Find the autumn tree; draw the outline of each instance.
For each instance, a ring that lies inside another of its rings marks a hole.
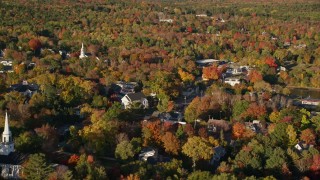
[[[214,152],[213,149],[207,141],[202,138],[197,136],[192,136],[194,137],[189,137],[187,141],[183,146],[182,148],[182,152],[189,157],[192,158],[193,163],[192,167],[194,171],[196,167],[196,162],[201,159],[208,160],[211,158]]]
[[[257,103],[251,103],[246,111],[245,110],[244,116],[248,116],[253,118],[254,119],[261,119],[265,116],[267,111],[266,110],[265,106],[258,105]]]
[[[28,43],[31,49],[34,51],[39,50],[37,49],[41,48],[41,43],[39,39],[31,39]]]
[[[50,152],[57,148],[58,140],[58,132],[57,134],[56,128],[53,127],[48,124],[44,124],[46,125],[42,125],[42,127],[34,129],[39,137],[41,137],[42,141],[42,149],[46,152]]]
[[[204,80],[205,79],[209,79],[216,80],[220,78],[222,73],[222,70],[217,67],[219,66],[215,65],[211,65],[213,66],[205,67],[204,67],[202,71],[203,75]]]
[[[180,77],[183,82],[192,82],[196,79],[195,78],[191,73],[187,72],[180,68],[178,69],[178,73]]]
[[[301,132],[300,136],[300,140],[306,142],[304,143],[315,145],[316,143],[316,136],[313,130],[309,128],[307,129],[306,129],[302,131]]]
[[[252,72],[251,70],[248,76],[250,82],[254,83],[262,80],[263,78],[260,72],[256,70],[252,70]]]
[[[244,137],[244,135],[246,131],[245,125],[241,123],[237,122],[232,126],[232,134],[234,138],[239,139],[243,137]]]
[[[178,138],[172,133],[171,132],[167,132],[161,137],[163,138],[161,138],[164,145],[165,150],[167,153],[171,153],[172,154],[177,155],[180,149],[180,142]]]

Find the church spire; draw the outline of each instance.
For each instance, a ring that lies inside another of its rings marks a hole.
[[[82,42],[82,45],[79,58],[81,59],[87,57],[85,54],[84,44]]]
[[[12,138],[11,137],[11,132],[9,128],[9,123],[7,111],[6,110],[5,121],[4,130],[2,136],[3,140],[2,138],[2,142],[10,142]]]

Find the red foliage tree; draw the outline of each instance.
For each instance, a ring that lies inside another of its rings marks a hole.
[[[70,157],[68,160],[68,164],[74,166],[76,165],[79,160],[79,156],[75,154],[74,154],[71,156]]]
[[[264,116],[266,113],[267,112],[265,107],[263,106],[261,106],[256,103],[251,103],[248,108],[244,114],[244,115],[249,116],[254,118],[258,118]]]
[[[41,48],[41,42],[37,39],[31,39],[28,43],[31,49],[34,51],[40,48]]]
[[[278,65],[275,63],[275,59],[271,57],[266,57],[265,62],[269,67],[272,67],[277,68]]]

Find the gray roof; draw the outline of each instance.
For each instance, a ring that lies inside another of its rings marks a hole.
[[[135,93],[130,93],[125,96],[129,96],[128,97],[132,102],[135,101],[139,101],[143,98],[146,98],[144,94],[142,92],[139,92]]]

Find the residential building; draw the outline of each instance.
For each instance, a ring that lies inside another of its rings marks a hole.
[[[241,80],[238,78],[226,78],[224,81],[224,83],[229,84],[232,86],[236,86],[234,85],[239,84],[241,83]]]
[[[143,108],[147,108],[149,107],[147,98],[146,97],[142,92],[137,92],[139,93],[131,93],[127,94],[121,99],[123,107],[126,109],[130,109],[135,103],[142,105]]]
[[[11,85],[9,89],[11,91],[15,91],[19,92],[28,97],[30,97],[36,92],[39,90],[39,86],[38,85],[33,83],[29,84],[25,79],[23,82],[22,80],[22,83]]]

